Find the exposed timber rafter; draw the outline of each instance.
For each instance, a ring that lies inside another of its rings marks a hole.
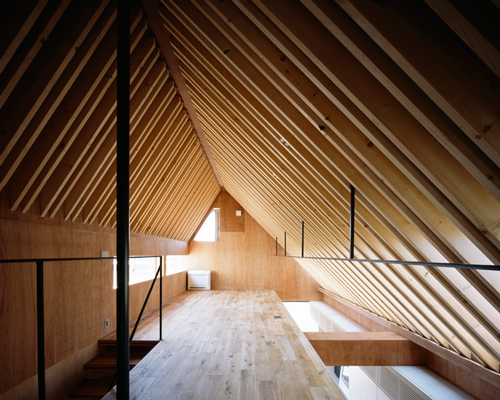
[[[161,53],[165,59],[173,79],[175,82],[179,93],[183,100],[184,106],[188,113],[194,128],[220,187],[224,187],[223,181],[218,171],[217,165],[213,156],[202,127],[199,120],[189,92],[186,85],[185,79],[180,70],[178,58],[175,55],[168,35],[161,22],[158,9],[160,2],[159,0],[142,0],[142,4],[144,8],[149,24],[154,33],[159,45]]]

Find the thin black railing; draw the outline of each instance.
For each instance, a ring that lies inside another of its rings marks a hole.
[[[152,292],[158,276],[162,268],[162,259],[160,256],[160,264],[158,269],[153,280],[147,295],[135,324],[129,339],[129,346],[132,342],[140,322],[150,296]],[[160,314],[159,333],[159,339],[162,340],[162,281],[160,278],[160,305],[159,310]],[[115,386],[116,382],[117,374],[117,370],[115,373],[110,384],[108,388],[108,392]]]
[[[15,263],[36,263],[36,287],[37,309],[37,347],[38,359],[37,363],[38,367],[38,400],[46,400],[45,362],[44,313],[44,262],[51,262],[81,261],[104,260],[113,260],[117,257],[89,257],[87,258],[47,258],[25,259],[0,259],[0,264]],[[139,324],[155,283],[160,274],[160,293],[159,312],[160,316],[159,323],[159,336],[162,341],[162,303],[163,303],[161,274],[162,268],[162,256],[132,256],[128,258],[159,258],[159,267],[153,280],[132,332],[129,343],[131,342]]]
[[[308,259],[320,260],[343,261],[365,263],[403,265],[421,266],[432,267],[439,267],[461,269],[477,270],[500,271],[500,265],[469,264],[461,263],[448,263],[438,262],[416,261],[385,260],[377,259],[358,259],[354,257],[355,221],[355,196],[356,192],[355,188],[351,185],[350,208],[350,222],[349,245],[349,257],[333,257],[311,256],[304,256],[304,227],[305,223],[302,219],[301,224],[301,256],[286,255],[286,232],[284,232],[284,253],[282,256],[278,255],[278,239],[276,236],[276,251],[275,256],[280,257],[284,257]]]
[[[354,259],[354,248],[355,226],[355,196],[356,192],[354,187],[352,185],[350,186],[351,192],[350,217],[350,225],[349,254],[349,258]]]
[[[500,271],[500,265],[469,264],[453,263],[428,262],[418,261],[383,260],[379,259],[368,259],[346,258],[311,256],[291,256],[277,255],[277,257],[299,258],[308,259],[319,260],[342,261],[357,262],[364,263],[404,265],[435,267],[439,267],[461,269],[477,270]]]

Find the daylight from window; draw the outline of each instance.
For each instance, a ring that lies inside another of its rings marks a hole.
[[[214,241],[219,240],[219,218],[220,212],[218,209],[214,209],[209,215],[202,226],[197,234],[194,239],[194,241]]]
[[[319,332],[319,325],[315,322],[311,316],[310,307],[310,302],[294,302],[286,301],[288,302],[283,302],[283,304],[294,320],[300,329],[304,332]]]
[[[169,275],[177,273],[185,270],[183,264],[183,256],[173,255],[167,255],[166,258],[166,275]]]
[[[157,270],[159,265],[159,259],[156,257],[149,257],[145,258],[129,258],[129,283],[130,285],[154,279]],[[115,290],[117,286],[116,279],[116,271],[117,261],[115,258],[113,261],[113,287]]]

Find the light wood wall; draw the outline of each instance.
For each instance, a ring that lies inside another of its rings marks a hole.
[[[51,367],[61,362],[65,362],[65,370],[83,372],[82,365],[97,351],[96,340],[115,329],[115,293],[113,289],[112,261],[85,262],[46,263],[44,267],[46,367]],[[0,395],[4,393],[9,398],[16,398],[7,391],[36,375],[36,292],[34,264],[5,264],[0,267],[0,359],[8,361],[0,364]],[[111,256],[115,254],[115,230],[52,219],[44,219],[32,214],[24,214],[7,211],[4,206],[0,212],[0,257],[4,259],[46,257],[100,257],[100,250],[109,250]],[[187,254],[187,243],[143,235],[131,234],[131,255],[142,255]],[[130,320],[137,318],[151,282],[144,282],[130,287]],[[185,290],[185,272],[164,278],[164,301]],[[54,373],[52,382],[47,382],[50,387],[65,385],[59,373]],[[158,306],[159,292],[156,286],[147,310]],[[104,321],[108,317],[111,326],[105,330]],[[19,397],[26,398],[25,387]],[[59,398],[60,393],[55,392],[52,398]],[[36,388],[36,381],[31,381]]]
[[[64,398],[71,389],[84,378],[84,374],[83,365],[98,354],[98,345],[96,340],[83,349],[79,349],[74,353],[46,369],[47,393],[47,399],[59,399]],[[37,376],[33,375],[32,377],[8,390],[0,395],[0,400],[17,400],[38,399],[37,380]],[[186,272],[181,272],[163,277],[163,301],[166,301],[185,291],[186,277]],[[130,286],[130,313],[131,321],[134,321],[139,314],[140,308],[152,281],[148,281]],[[157,283],[146,308],[146,312],[158,307],[159,289]]]
[[[182,271],[171,275],[162,276],[162,295],[163,303],[183,292],[186,290],[187,276],[186,272]],[[130,321],[134,321],[138,318],[140,311],[151,285],[152,281],[151,280],[135,284],[130,286]],[[147,305],[144,312],[145,314],[150,311],[159,307],[159,282],[156,282]]]
[[[233,199],[229,193],[223,190],[219,194],[211,208],[220,208],[220,241],[212,242],[199,242],[191,240],[189,244],[189,256],[187,260],[187,269],[208,269],[212,271],[212,289],[274,289],[282,301],[301,301],[320,300],[323,296],[317,291],[318,285],[310,275],[292,258],[274,257],[275,251],[275,240]],[[242,216],[237,218],[236,213],[237,209],[242,210]],[[279,246],[279,254],[283,254],[283,249]]]

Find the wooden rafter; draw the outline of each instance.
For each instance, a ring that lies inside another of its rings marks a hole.
[[[132,232],[189,241],[223,186],[247,212],[281,245],[286,231],[288,255],[301,252],[300,222],[305,221],[305,251],[308,256],[346,258],[349,254],[350,185],[356,188],[355,256],[359,258],[485,264],[500,264],[499,38],[495,22],[500,14],[497,3],[425,0],[370,2],[359,0],[143,0],[131,18],[131,156],[130,195]],[[108,0],[93,2],[32,0],[17,8],[1,28],[0,55],[0,189],[14,211],[114,228],[116,224],[115,152],[116,108],[116,67],[115,34],[116,2]],[[299,263],[328,291],[379,316],[451,355],[481,364],[491,371],[500,371],[500,275],[493,271],[469,271],[409,265],[379,265],[344,261],[299,259]]]
[[[236,0],[232,2],[164,0],[160,10],[204,130],[227,189],[280,243],[284,231],[288,232],[287,248],[296,255],[300,247],[299,221],[306,220],[306,250],[311,255],[345,257],[348,246],[348,188],[351,183],[358,189],[356,241],[356,256],[418,260],[469,261],[496,262],[500,254],[496,226],[498,203],[497,168],[448,116],[446,112],[428,98],[423,88],[406,76],[396,64],[339,5],[323,1],[285,2]],[[500,287],[487,279],[488,273],[403,266],[373,267],[340,262],[305,261],[301,262],[320,283],[354,302],[417,333],[494,369],[498,369],[499,358],[497,316]]]
[[[11,210],[27,213],[39,208],[41,216],[60,217],[68,220],[114,227],[116,222],[115,155],[116,103],[116,2],[103,0],[95,4],[66,1],[58,2],[39,1],[31,11],[18,6],[19,15],[12,15],[12,41],[1,56],[0,95],[1,137],[2,149],[0,167],[2,174],[0,189],[8,188]],[[131,19],[131,202],[132,226],[143,231],[139,224],[143,219],[143,210],[153,198],[155,217],[147,221],[149,231],[186,241],[195,229],[206,209],[217,195],[219,187],[199,144],[188,115],[183,111],[178,90],[164,62],[160,60],[160,49],[155,38],[148,34],[148,24],[140,8],[136,6]],[[192,174],[194,184],[180,192],[172,191],[169,196],[192,196],[200,191],[197,185],[204,186],[206,194],[196,197],[188,204],[166,197],[164,181],[181,185]],[[162,214],[167,213],[169,201],[174,201],[180,220],[165,219]],[[203,181],[191,170],[192,154],[196,154],[196,171],[204,171]],[[171,223],[178,223],[179,229],[172,230]],[[185,149],[188,157],[178,157]],[[181,146],[181,142],[190,143],[189,147]],[[193,224],[193,212],[198,216]]]
[[[167,34],[163,27],[158,12],[159,0],[141,0],[149,23],[159,43],[160,49],[168,65],[175,83],[193,124],[194,128],[220,186],[223,187],[223,182],[218,172],[217,165],[214,160],[210,148],[208,144],[202,127],[198,119],[196,111],[192,103],[190,94],[186,86],[185,80],[180,71],[179,67],[178,60],[175,56]]]

